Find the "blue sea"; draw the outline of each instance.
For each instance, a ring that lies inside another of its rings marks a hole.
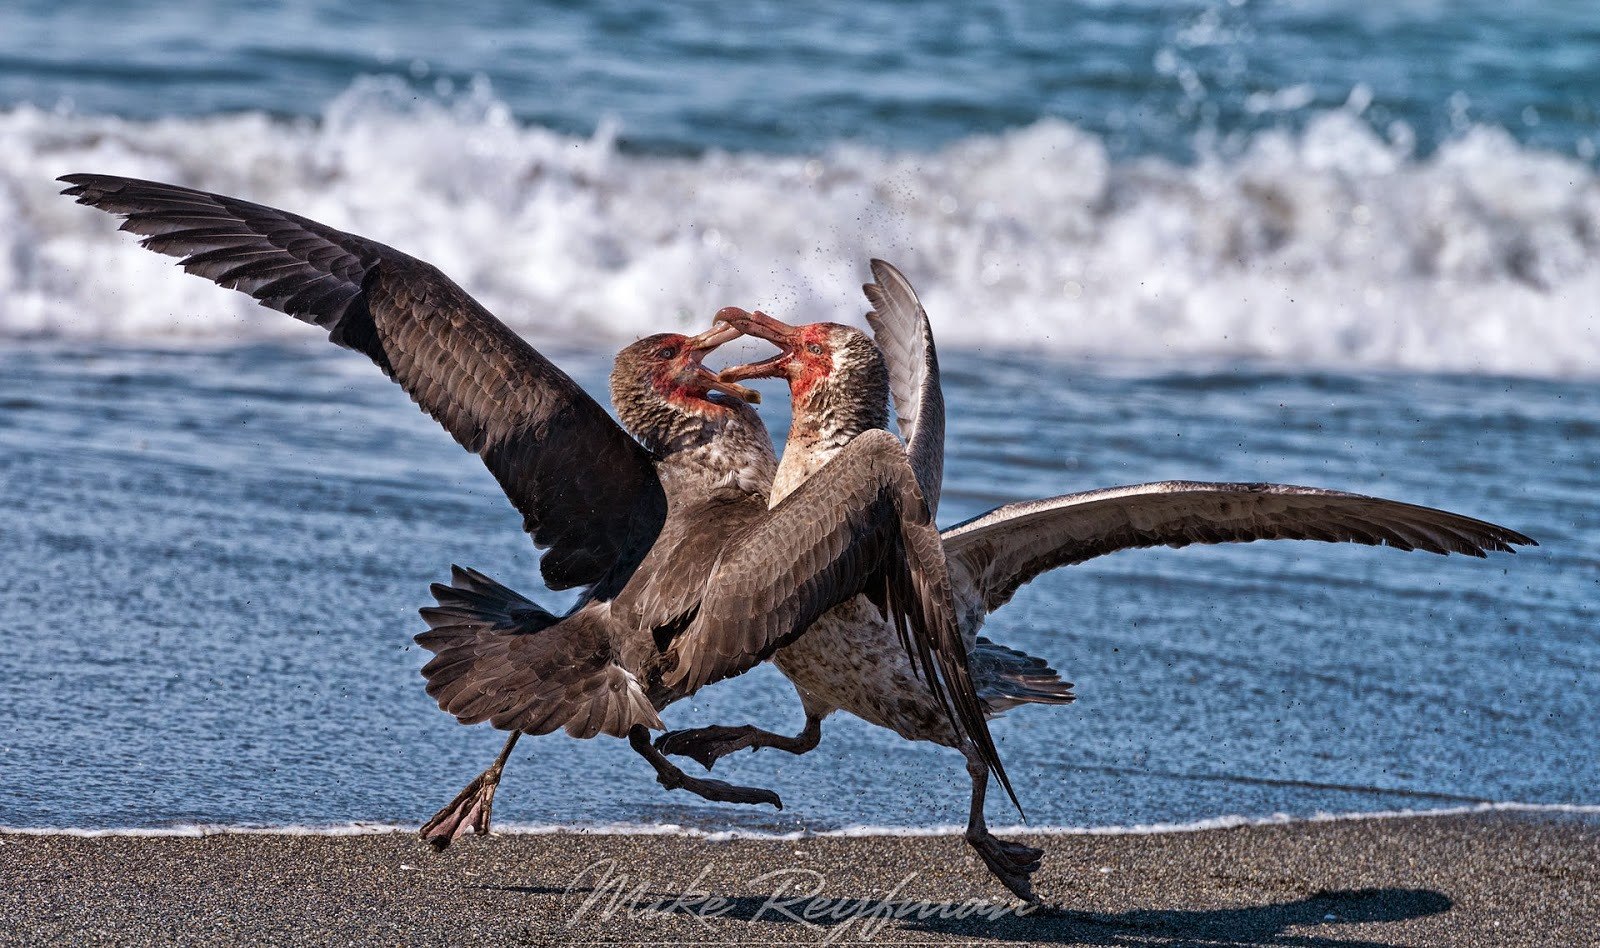
[[[1600,13],[1589,3],[1084,2],[647,4],[22,2],[0,7],[0,652],[0,826],[86,829],[417,824],[490,761],[500,736],[455,725],[422,691],[416,610],[454,562],[477,567],[554,608],[571,600],[539,586],[536,553],[489,475],[360,357],[329,347],[313,330],[141,252],[110,218],[57,196],[56,175],[89,170],[172,181],[269,203],[384,241],[441,266],[599,396],[615,349],[646,332],[704,325],[721,305],[759,306],[787,320],[860,320],[869,256],[895,261],[921,290],[941,346],[951,429],[943,517],[952,523],[1006,501],[1164,478],[1280,481],[1357,490],[1488,518],[1536,537],[1541,547],[1487,561],[1302,542],[1123,553],[1041,577],[994,617],[985,634],[1046,658],[1078,687],[1075,705],[1014,710],[993,728],[1034,827],[1113,827],[1504,805],[1594,808],[1600,783],[1600,332]],[[966,778],[958,756],[836,714],[812,755],[746,754],[719,763],[718,776],[782,793],[785,811],[718,806],[663,789],[620,741],[541,738],[518,747],[495,810],[509,825],[781,831],[940,827],[964,821]],[[800,726],[799,705],[776,672],[764,668],[670,708],[668,723]],[[780,439],[788,418],[779,387],[762,410]]]

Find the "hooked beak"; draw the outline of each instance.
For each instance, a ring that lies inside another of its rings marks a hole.
[[[743,335],[742,331],[723,319],[724,311],[720,312],[711,329],[688,339],[687,346],[692,353],[695,370],[701,382],[709,390],[715,390],[752,404],[759,404],[761,400],[760,392],[721,378],[701,365],[703,357],[718,347]]]
[[[745,334],[769,341],[780,347],[780,353],[766,360],[727,368],[720,373],[720,380],[727,381],[786,376],[786,366],[801,342],[800,329],[777,320],[759,311],[749,312],[730,307],[719,312],[718,317]]]

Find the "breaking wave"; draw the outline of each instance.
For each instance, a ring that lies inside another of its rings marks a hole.
[[[1361,102],[1311,117],[1304,131],[1261,131],[1234,154],[1183,165],[1154,157],[1113,163],[1101,138],[1052,119],[1002,135],[970,138],[932,153],[896,153],[840,144],[810,157],[717,152],[684,158],[619,151],[610,128],[584,139],[517,123],[483,83],[448,99],[420,99],[403,83],[359,81],[313,122],[247,114],[141,121],[17,108],[0,116],[0,336],[170,342],[311,333],[237,295],[173,274],[170,260],[135,250],[104,216],[56,196],[56,175],[89,170],[177,182],[275,205],[384,241],[439,265],[510,323],[538,337],[607,344],[665,328],[702,325],[722,305],[762,306],[787,319],[859,319],[868,256],[895,260],[920,287],[943,345],[1046,348],[1069,356],[1144,360],[1255,359],[1287,364],[1548,375],[1593,375],[1600,351],[1594,324],[1600,292],[1600,177],[1588,162],[1523,146],[1499,128],[1475,127],[1421,157],[1401,127],[1380,136],[1361,115]]]

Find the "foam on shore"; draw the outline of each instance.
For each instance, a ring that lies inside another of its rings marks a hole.
[[[1600,816],[1600,805],[1497,802],[1462,807],[1296,815],[1282,813],[1265,816],[1226,815],[1184,822],[1084,827],[1018,825],[992,828],[997,833],[1043,835],[1134,835],[1193,832],[1251,826],[1290,825],[1295,823],[1445,817],[1494,813],[1525,813]],[[542,835],[571,833],[606,836],[681,836],[718,841],[738,839],[763,840],[788,840],[823,837],[911,837],[960,835],[965,827],[953,825],[928,827],[854,826],[836,829],[775,832],[745,829],[711,830],[674,824],[616,823],[590,826],[576,825],[496,823],[495,835]],[[376,822],[353,822],[344,824],[264,826],[190,823],[158,827],[93,828],[59,827],[0,827],[0,835],[159,838],[163,837],[192,838],[220,835],[317,836],[360,836],[415,832],[415,826]]]

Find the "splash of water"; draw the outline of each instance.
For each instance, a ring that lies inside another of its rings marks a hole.
[[[1184,165],[1157,158],[1113,162],[1103,139],[1056,119],[916,155],[843,145],[809,157],[713,152],[689,159],[619,152],[611,128],[580,138],[519,124],[485,84],[431,100],[394,81],[363,80],[330,104],[319,121],[277,120],[256,113],[147,121],[53,113],[23,106],[0,116],[0,339],[42,335],[162,342],[314,332],[172,269],[170,260],[139,251],[104,217],[55,195],[54,176],[75,171],[109,172],[176,182],[276,205],[385,242],[437,264],[518,329],[606,347],[643,333],[702,324],[722,305],[761,306],[791,319],[856,319],[864,308],[858,291],[869,255],[894,259],[920,287],[943,345],[1047,348],[1070,356],[1168,360],[1252,358],[1281,363],[1544,375],[1589,375],[1600,362],[1592,301],[1600,297],[1600,177],[1584,162],[1520,145],[1501,130],[1475,126],[1418,159],[1402,127],[1380,136],[1360,115],[1362,102],[1312,116],[1303,131],[1260,131],[1237,153]]]

